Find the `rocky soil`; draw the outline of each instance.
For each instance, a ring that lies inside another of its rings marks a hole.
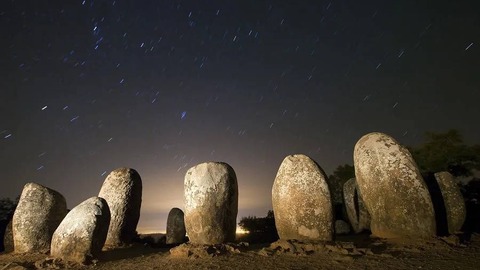
[[[52,259],[44,254],[18,254],[8,253],[0,254],[0,270],[41,269],[59,269],[63,268],[78,269],[109,269],[113,270],[134,269],[286,269],[478,269],[480,264],[480,235],[476,234],[467,241],[462,241],[457,237],[437,238],[426,241],[399,239],[395,240],[373,239],[367,235],[347,236],[338,237],[335,242],[317,243],[310,243],[295,241],[279,241],[269,244],[250,244],[243,242],[223,245],[205,246],[186,244],[174,247],[138,243],[126,248],[104,251],[101,258],[93,264],[88,266],[71,264]]]

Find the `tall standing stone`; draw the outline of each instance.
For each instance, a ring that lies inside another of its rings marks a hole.
[[[184,213],[181,209],[177,208],[172,208],[168,214],[166,232],[166,244],[179,244],[185,242],[185,238],[186,232],[184,218]]]
[[[352,228],[355,233],[359,233],[365,230],[370,230],[370,216],[361,196],[359,193],[357,184],[355,178],[351,178],[344,184],[343,189],[343,193],[345,205],[346,210],[349,221]]]
[[[34,183],[27,183],[24,187],[14,214],[12,222],[14,242],[14,251],[17,253],[38,252],[45,253],[50,250],[51,239],[55,230],[65,216],[67,212],[66,202],[64,197],[58,192],[38,184]]]
[[[142,197],[142,183],[141,178],[136,170],[128,168],[120,168],[111,172],[107,177],[102,186],[98,196],[106,200],[110,209],[111,216],[109,228],[105,245],[110,248],[121,247],[131,242],[136,236],[136,228],[139,221]]]
[[[455,182],[454,177],[448,172],[439,172],[434,174],[436,180],[440,188],[444,203],[446,212],[448,227],[448,232],[451,234],[456,233],[460,231],[465,221],[466,215],[466,211],[465,202],[463,197],[458,187]]]
[[[290,155],[285,158],[280,166],[273,185],[272,192],[272,202],[275,215],[275,223],[280,239],[317,240],[323,240],[327,241],[332,240],[334,231],[334,221],[331,197],[325,174],[321,168],[310,158],[304,155]]]
[[[107,203],[103,198],[97,197],[93,197],[86,200],[71,210],[66,216],[53,234],[51,246],[51,256],[68,261],[76,262],[82,264],[88,264],[100,254],[106,239],[110,221],[110,211]]]
[[[371,216],[371,230],[373,235],[385,238],[408,237],[415,237],[426,238],[435,236],[436,232],[435,215],[429,192],[416,164],[408,150],[386,134],[374,132],[364,136],[355,144],[354,155],[355,172],[359,190],[367,209]]]
[[[215,162],[209,162],[200,164],[189,169],[185,176],[184,188],[185,210],[185,220],[186,230],[191,243],[196,244],[216,244],[234,241],[236,234],[236,220],[238,209],[238,186],[235,172],[232,167],[225,163]]]

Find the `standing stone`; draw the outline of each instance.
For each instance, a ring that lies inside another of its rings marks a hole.
[[[103,198],[97,197],[93,197],[86,200],[71,210],[66,216],[53,234],[51,246],[51,256],[67,261],[76,262],[82,264],[88,264],[100,254],[106,239],[110,220],[110,211],[107,203]]]
[[[50,249],[51,239],[54,232],[57,227],[66,215],[67,211],[65,198],[58,192],[35,183],[27,183],[24,187],[13,217],[12,226],[13,224],[14,251],[18,253],[35,252],[47,253]]]
[[[186,230],[191,243],[196,244],[217,244],[234,241],[236,236],[236,220],[238,209],[238,188],[236,175],[232,167],[225,163],[215,162],[203,163],[189,169],[186,173],[184,187],[185,211],[185,220]]]
[[[428,189],[411,155],[407,149],[399,144],[391,137],[382,133],[371,133],[362,137],[355,146],[354,153],[354,160],[356,179],[360,193],[371,216],[371,231],[374,236],[385,238],[408,237],[415,237],[426,238],[435,236],[436,232],[435,213]]]
[[[346,210],[349,221],[352,228],[355,233],[359,233],[365,230],[370,230],[370,216],[366,208],[362,198],[359,193],[357,184],[355,178],[351,178],[344,184],[343,189],[343,193],[345,205]]]
[[[142,183],[141,178],[136,170],[128,168],[120,168],[113,171],[108,175],[101,188],[98,197],[104,198],[107,202],[110,210],[111,216],[109,229],[105,245],[110,248],[120,247],[130,243],[137,236],[136,229],[140,215],[142,196]]]
[[[4,252],[10,252],[14,251],[13,233],[12,228],[12,220],[10,220],[7,225],[4,236]]]
[[[177,208],[172,208],[168,214],[166,232],[166,244],[179,244],[185,242],[185,236],[186,232],[184,218],[184,213],[181,209]]]
[[[448,231],[451,235],[460,231],[465,221],[466,215],[466,211],[465,202],[459,188],[456,184],[453,176],[448,172],[439,172],[434,174],[441,191],[445,207],[447,218],[448,227]]]
[[[304,240],[323,240],[327,241],[332,240],[334,228],[333,211],[330,193],[325,174],[319,166],[311,159],[304,155],[290,155],[285,158],[280,166],[273,185],[272,192],[272,202],[275,215],[275,222],[279,237],[285,240],[291,239]]]

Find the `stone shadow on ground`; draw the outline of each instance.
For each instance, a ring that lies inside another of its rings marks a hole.
[[[367,248],[371,250],[375,254],[382,253],[386,251],[391,244],[387,243],[384,239],[379,238],[371,237],[371,232],[367,231],[357,234],[337,235],[334,242],[351,242],[358,248]]]
[[[99,255],[98,259],[100,262],[104,262],[115,261],[125,259],[130,259],[147,255],[155,253],[169,253],[169,247],[154,248],[144,245],[136,243],[130,246],[122,248],[118,248],[109,250],[103,250],[101,254]]]

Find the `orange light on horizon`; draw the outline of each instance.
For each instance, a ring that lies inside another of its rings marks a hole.
[[[166,234],[166,231],[164,230],[157,230],[149,228],[137,228],[137,232],[140,234]],[[250,232],[245,230],[240,227],[237,226],[236,230],[236,234],[242,234],[240,235],[247,234]]]

